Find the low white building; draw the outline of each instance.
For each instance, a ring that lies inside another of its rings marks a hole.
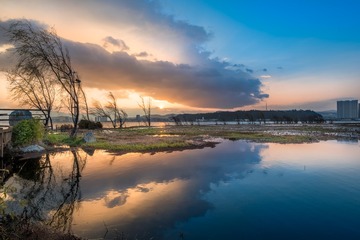
[[[109,121],[108,117],[104,116],[96,116],[95,118],[95,122],[105,122]]]

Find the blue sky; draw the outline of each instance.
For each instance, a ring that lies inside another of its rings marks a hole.
[[[360,98],[360,74],[358,60],[360,56],[360,18],[358,14],[360,7],[360,2],[347,0],[343,1],[283,1],[279,0],[271,1],[252,0],[238,1],[194,0],[190,6],[181,1],[162,0],[167,12],[181,19],[203,26],[214,34],[213,38],[205,44],[206,48],[213,50],[215,56],[244,64],[254,70],[255,76],[268,75],[273,77],[267,80],[277,96],[275,105],[283,105],[287,107],[304,107],[315,108],[320,110],[335,109],[335,100],[345,98]],[[282,97],[281,90],[285,92],[289,91],[295,94],[296,100],[287,104]],[[309,91],[314,96],[318,90],[320,97],[309,97],[306,90],[312,88],[317,91]],[[267,68],[267,74],[258,70]],[[268,100],[271,104],[272,94]],[[277,99],[284,101],[282,104]],[[297,89],[298,94],[293,90]],[[326,91],[326,95],[322,90]]]
[[[297,1],[275,0],[271,1],[257,0],[248,0],[234,1],[226,0],[222,1],[212,0],[196,0],[192,1],[190,6],[188,2],[180,1],[162,0],[165,10],[179,18],[187,19],[191,22],[201,25],[206,25],[223,28],[229,23],[237,24],[252,30],[264,33],[274,37],[287,38],[313,38],[337,42],[359,42],[360,38],[360,34],[359,30],[360,20],[358,16],[358,12],[360,8],[360,2],[355,0],[334,1],[308,0]]]
[[[24,18],[54,27],[59,35],[64,39],[89,95],[98,97],[110,90],[122,99],[120,103],[136,109],[138,96],[151,96],[159,113],[195,111],[210,111],[222,109],[264,109],[267,103],[269,109],[312,109],[318,111],[336,109],[336,100],[345,99],[360,99],[360,68],[358,63],[360,56],[360,17],[356,16],[360,8],[360,2],[355,0],[331,1],[314,0],[292,1],[241,0],[237,1],[195,0],[190,1],[172,0],[122,0],[54,1],[0,0],[2,8],[0,19],[5,24],[13,19]],[[0,42],[0,53],[7,41]],[[5,96],[0,102],[7,104]]]

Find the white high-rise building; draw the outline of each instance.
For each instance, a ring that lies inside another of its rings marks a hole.
[[[337,101],[337,117],[340,119],[354,119],[359,118],[359,107],[358,100],[348,100],[344,101]]]

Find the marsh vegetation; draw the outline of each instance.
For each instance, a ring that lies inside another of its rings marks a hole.
[[[97,141],[89,144],[82,141],[81,134],[75,139],[70,139],[67,134],[57,132],[47,134],[45,142],[53,147],[66,145],[74,147],[78,147],[109,150],[109,151],[132,152],[145,152],[175,150],[191,148],[199,148],[209,146],[213,146],[224,139],[235,140],[246,140],[258,142],[291,143],[307,143],[335,139],[352,139],[356,140],[360,138],[360,125],[311,124],[265,124],[261,125],[223,125],[203,126],[199,125],[185,126],[145,127],[140,127],[117,129],[97,129],[93,131]],[[82,134],[87,132],[83,130]]]

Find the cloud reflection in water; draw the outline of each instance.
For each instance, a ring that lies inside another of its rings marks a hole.
[[[204,215],[214,207],[201,196],[210,191],[211,184],[215,184],[228,181],[234,178],[242,178],[251,170],[253,165],[261,161],[260,152],[266,145],[243,142],[226,142],[226,144],[220,144],[215,149],[189,150],[180,152],[149,154],[128,154],[115,157],[104,152],[98,151],[93,156],[88,158],[88,162],[81,181],[82,199],[81,207],[74,218],[73,230],[80,235],[87,237],[102,237],[106,230],[103,224],[104,222],[109,230],[107,237],[113,237],[122,232],[130,237],[139,236],[151,236],[161,238],[161,232],[174,226],[178,222],[187,221],[192,218]]]

